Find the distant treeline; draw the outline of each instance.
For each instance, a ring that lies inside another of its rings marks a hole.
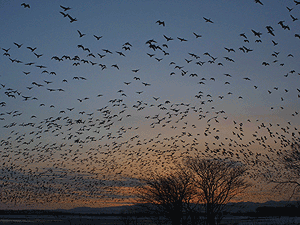
[[[87,213],[89,214],[83,213],[77,213],[60,211],[52,210],[0,210],[0,215],[42,215],[61,216],[72,216],[79,215],[98,216],[103,216],[116,215],[114,214],[105,214]]]
[[[117,213],[77,213],[64,211],[52,210],[0,210],[0,215],[40,215],[63,216],[86,216],[84,215],[93,216],[114,216],[118,215],[122,217],[126,216],[143,217],[153,216],[152,212],[142,211],[141,212],[140,208],[135,208],[134,206],[134,210],[124,211]],[[233,213],[227,211],[223,212],[223,215],[242,216],[261,217],[274,216],[288,216],[292,217],[296,216],[300,216],[300,204],[298,205],[276,206],[265,206],[257,207],[254,212],[237,212]],[[204,212],[198,212],[197,215],[200,216],[204,216]],[[157,213],[156,216],[160,216]]]
[[[300,216],[300,206],[290,205],[289,206],[281,207],[268,207],[266,206],[262,207],[258,207],[256,210],[256,216]]]
[[[0,215],[75,215],[72,213],[59,211],[45,210],[0,210]]]
[[[300,216],[300,204],[299,206],[293,205],[289,205],[285,206],[263,206],[256,208],[257,209],[253,212],[244,212],[230,213],[226,212],[225,214],[228,214],[236,216],[243,216],[260,217],[277,216],[275,217],[286,216],[294,217],[296,216]]]

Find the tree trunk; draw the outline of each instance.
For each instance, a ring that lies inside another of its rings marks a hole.
[[[207,221],[206,220],[207,225],[214,225],[216,224],[215,217],[215,213],[214,215],[212,205],[211,203],[207,203],[206,211],[206,215]]]
[[[216,225],[215,220],[215,219],[214,215],[209,215],[209,217],[207,217],[207,225]]]

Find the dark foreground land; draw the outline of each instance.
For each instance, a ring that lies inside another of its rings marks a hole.
[[[157,224],[170,225],[167,221],[162,222],[164,217],[161,215],[145,213],[145,211],[134,211],[135,206],[128,206],[125,211],[118,208],[107,208],[109,211],[102,211],[96,211],[102,209],[92,208],[81,208],[69,210],[53,210],[0,210],[0,225],[19,225],[23,224],[30,225],[30,224],[37,225],[105,225],[153,225]],[[252,208],[242,210],[241,205],[237,205],[236,210],[224,211],[224,216],[221,222],[222,225],[293,225],[297,224],[300,225],[300,208],[298,203],[297,205],[277,206],[263,206]],[[204,214],[198,216],[200,224],[205,224],[200,222],[200,221],[204,221]]]
[[[92,225],[96,225],[104,224],[102,225],[125,224],[121,221],[116,217],[111,216],[107,217],[100,217],[78,216],[58,216],[60,217],[52,216],[43,216],[21,217],[13,217],[9,216],[5,218],[2,217],[0,220],[0,224],[7,225],[19,225],[23,224],[44,225]],[[148,224],[146,223],[140,223],[143,224]]]
[[[23,224],[44,225],[123,225],[127,224],[142,225],[154,225],[157,224],[149,218],[136,218],[129,222],[127,217],[127,219],[122,218],[118,216],[54,216],[13,216],[9,215],[7,216],[0,216],[0,224],[7,225],[19,225]],[[287,225],[300,224],[300,217],[257,217],[235,216],[227,216],[222,220],[221,224],[226,225]]]

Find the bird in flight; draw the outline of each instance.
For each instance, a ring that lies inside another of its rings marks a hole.
[[[269,34],[272,34],[270,35],[275,36],[274,32],[273,34],[274,29],[270,26],[266,26],[267,29]]]
[[[167,41],[170,41],[174,39],[172,37],[168,37],[165,35],[163,35]]]
[[[224,47],[226,51],[227,49],[228,52],[232,52],[230,51],[234,52],[236,51],[232,48],[230,48]]]
[[[77,30],[80,36],[80,38],[84,36],[85,35],[87,35],[82,33],[78,30]]]
[[[30,52],[34,52],[37,48],[36,47],[34,48],[30,47],[26,47],[32,51]]]
[[[262,34],[261,32],[256,32],[255,30],[251,29],[251,30],[254,34],[254,35],[259,37],[260,39]]]
[[[98,36],[94,35],[94,37],[98,40],[99,40],[104,36]]]
[[[115,64],[110,67],[114,67],[119,70],[119,68],[117,64]]]
[[[292,18],[293,22],[294,22],[299,19],[297,18],[292,15],[289,16]]]
[[[193,34],[194,34],[196,38],[202,37],[202,35],[198,35],[197,33],[193,32]]]
[[[68,14],[67,15],[70,20],[70,23],[72,23],[76,21],[77,21],[77,19],[72,17]]]
[[[121,56],[124,56],[125,57],[124,53],[117,51],[115,52],[117,53]]]
[[[67,17],[69,14],[68,13],[60,12],[64,17]]]
[[[24,44],[19,44],[15,42],[13,43],[19,48]]]
[[[177,37],[181,42],[186,41],[187,41],[187,40],[183,38]]]
[[[160,25],[165,26],[165,22],[160,20],[159,20],[155,22],[159,24],[157,25]]]
[[[44,54],[39,54],[35,53],[33,54],[38,58],[39,58]]]
[[[212,20],[204,17],[202,18],[206,21],[204,22],[214,23]]]
[[[259,0],[255,0],[255,4],[256,3],[263,5],[263,3]]]
[[[112,52],[106,49],[101,49],[105,52],[107,53],[114,54]]]
[[[145,86],[150,86],[151,84],[144,82],[141,83]]]
[[[25,8],[30,8],[30,5],[25,3],[22,3],[21,6],[23,6]]]
[[[65,11],[72,9],[69,7],[65,7],[61,5],[59,6]]]
[[[278,43],[273,40],[272,41],[272,42],[274,46],[278,45]]]

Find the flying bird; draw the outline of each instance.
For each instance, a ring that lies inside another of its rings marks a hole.
[[[30,8],[30,5],[25,3],[22,3],[21,6],[23,6],[25,8]]]
[[[165,22],[160,20],[159,20],[155,22],[159,24],[157,25],[160,25],[165,26]]]
[[[81,33],[79,30],[77,30],[78,34],[79,32],[80,38],[86,35],[86,34]]]
[[[64,17],[67,17],[69,14],[68,13],[60,12]]]
[[[278,45],[278,42],[275,42],[273,39],[272,42],[274,46]]]
[[[206,21],[204,22],[214,23],[211,19],[203,17],[203,19]]]
[[[174,39],[172,37],[168,37],[165,35],[163,35],[167,41],[170,41]]]
[[[33,52],[38,48],[34,47],[36,48],[28,47],[26,48],[31,50],[31,52]]]
[[[274,29],[270,26],[266,26],[267,29],[269,34],[272,34],[270,35],[275,36],[274,31],[273,33]]]
[[[263,3],[259,0],[255,0],[255,4],[256,3],[263,5]]]
[[[193,32],[193,34],[194,34],[196,38],[198,38],[202,37],[202,35],[198,35],[197,33]]]
[[[260,39],[262,34],[261,32],[256,32],[255,30],[251,29],[251,30],[256,37],[257,35]]]
[[[119,70],[119,68],[117,64],[114,64],[110,67],[114,67]]]
[[[292,18],[293,22],[294,22],[299,19],[297,18],[292,15],[289,16]]]
[[[14,43],[18,48],[22,48],[20,47],[24,44],[19,44],[15,42]]]
[[[99,36],[93,35],[97,40],[99,40],[104,36]]]
[[[68,14],[67,15],[70,20],[70,23],[72,23],[76,21],[78,20],[75,18],[74,18]]]
[[[105,52],[107,53],[114,54],[112,52],[106,49],[101,49]]]
[[[59,6],[65,11],[72,9],[69,7],[65,7],[61,5]]]
[[[187,41],[187,40],[183,38],[177,37],[181,42],[186,41]]]

